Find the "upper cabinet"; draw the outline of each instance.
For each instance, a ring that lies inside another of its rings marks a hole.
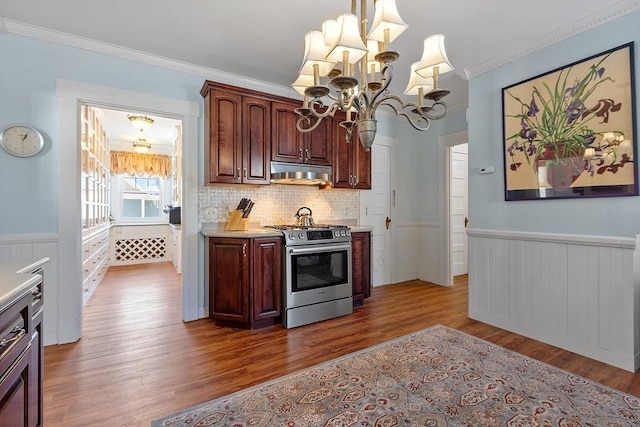
[[[297,130],[296,124],[299,116],[295,113],[295,109],[300,107],[302,103],[298,101],[272,103],[272,150],[271,157],[273,161],[293,163],[302,163],[327,166],[332,165],[333,138],[333,121],[329,118],[324,119],[313,132],[303,133]]]
[[[270,180],[271,103],[269,99],[252,95],[248,92],[229,86],[206,82],[201,92],[205,100],[205,159],[207,159],[205,166],[206,179],[208,183],[224,183],[269,184]]]
[[[334,121],[335,149],[333,161],[333,188],[371,189],[371,152],[366,150],[359,141],[357,133],[357,129],[355,129],[350,142],[345,140],[346,130],[338,124],[347,118],[344,112],[339,112],[335,114]]]
[[[366,151],[359,142],[356,133],[351,143],[345,142],[345,130],[338,124],[345,119],[345,114],[341,112],[326,118],[310,133],[299,132],[296,126],[298,118],[295,109],[303,105],[300,101],[205,80],[201,93],[205,100],[205,183],[270,184],[270,161],[327,166],[333,166],[333,188],[371,189],[371,153]]]

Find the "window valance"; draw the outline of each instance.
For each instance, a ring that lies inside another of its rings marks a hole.
[[[171,176],[171,159],[168,155],[154,154],[145,154],[122,151],[110,151],[110,170],[111,174],[126,174],[140,176],[147,175],[166,179]]]

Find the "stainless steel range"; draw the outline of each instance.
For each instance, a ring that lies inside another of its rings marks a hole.
[[[284,236],[283,291],[283,310],[282,323],[287,329],[353,313],[352,287],[351,232],[348,226],[320,225],[305,226],[287,225],[269,226],[265,228],[281,230]]]

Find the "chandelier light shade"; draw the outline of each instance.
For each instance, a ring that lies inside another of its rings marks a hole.
[[[299,74],[304,75],[314,75],[314,65],[318,64],[318,74],[321,76],[327,76],[336,64],[334,61],[327,60],[327,46],[325,45],[323,33],[319,31],[309,31],[305,37],[305,54],[302,65],[299,71]]]
[[[338,35],[335,46],[334,44],[328,54],[327,59],[336,62],[342,62],[344,67],[348,64],[354,64],[360,60],[367,52],[366,46],[360,35],[359,26],[359,21],[357,15],[346,13],[338,17],[337,22]],[[348,74],[343,70],[343,74]]]
[[[338,110],[346,112],[346,120],[339,125],[346,129],[346,137],[349,142],[356,130],[361,144],[369,151],[374,141],[377,129],[376,110],[381,104],[391,108],[396,115],[404,117],[413,128],[422,131],[429,129],[431,121],[443,118],[447,113],[447,104],[442,100],[450,91],[439,88],[438,75],[454,70],[445,52],[444,35],[438,34],[425,38],[422,59],[412,64],[408,84],[404,94],[416,96],[417,102],[406,102],[400,97],[389,92],[389,86],[393,78],[393,62],[397,60],[400,54],[389,49],[389,44],[404,32],[408,26],[399,15],[395,0],[374,0],[374,21],[367,34],[367,0],[360,0],[360,16],[356,15],[356,0],[352,0],[352,12],[343,14],[336,19],[322,22],[322,32],[309,32],[305,38],[305,53],[299,76],[291,86],[304,97],[303,106],[295,110],[298,115],[297,128],[300,132],[309,132],[315,129],[324,118],[335,115]],[[336,68],[341,62],[341,71]]]
[[[143,131],[149,129],[153,125],[154,121],[153,119],[145,115],[136,115],[132,114],[127,116],[129,120],[134,127],[142,132]]]
[[[445,35],[439,34],[428,36],[424,41],[424,46],[423,55],[415,71],[424,78],[433,76],[436,66],[440,75],[453,70],[453,67],[447,57],[444,44]]]
[[[147,153],[150,151],[151,145],[145,138],[137,138],[139,139],[133,141],[133,147],[135,152],[140,153]]]
[[[409,27],[402,19],[399,14],[394,0],[377,0],[375,3],[375,14],[372,26],[367,36],[367,39],[374,40],[388,44],[393,41],[403,32]]]

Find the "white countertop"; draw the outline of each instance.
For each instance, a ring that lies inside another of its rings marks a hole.
[[[259,226],[250,224],[249,229],[242,231],[233,231],[225,230],[224,225],[225,224],[218,223],[204,224],[201,230],[201,234],[202,234],[208,237],[227,237],[244,238],[267,237],[282,237],[282,232],[277,230],[261,228]]]
[[[208,237],[226,237],[245,238],[268,237],[275,237],[282,236],[282,232],[278,230],[262,228],[260,228],[259,224],[249,224],[249,229],[244,231],[231,231],[225,230],[225,223],[203,223],[200,233]],[[351,232],[371,232],[374,227],[368,226],[349,225]]]
[[[38,274],[31,274],[28,272],[36,270],[46,264],[50,258],[44,258],[34,261],[4,261],[0,262],[0,312],[25,294],[30,291],[32,287],[36,285],[42,280],[42,276]]]

